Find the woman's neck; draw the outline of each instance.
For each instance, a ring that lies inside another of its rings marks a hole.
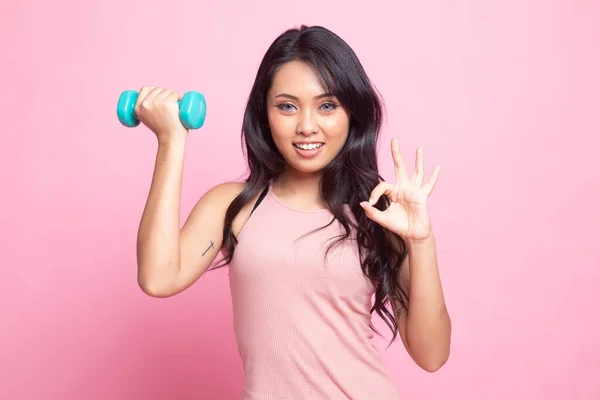
[[[278,197],[287,201],[292,206],[303,209],[320,209],[325,208],[325,204],[322,198],[321,191],[321,182],[322,174],[301,174],[290,171],[286,171],[273,182],[273,191]]]

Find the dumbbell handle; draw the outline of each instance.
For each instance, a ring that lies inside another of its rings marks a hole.
[[[199,129],[204,124],[206,113],[206,102],[204,96],[199,92],[191,91],[185,93],[181,101],[178,101],[180,119],[183,125],[188,129]],[[121,124],[128,127],[137,127],[141,122],[135,113],[135,106],[138,96],[138,92],[134,90],[127,90],[121,93],[117,106],[117,115]]]

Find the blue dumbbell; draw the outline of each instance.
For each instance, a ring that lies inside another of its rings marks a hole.
[[[188,129],[199,129],[204,124],[206,113],[206,102],[204,97],[200,92],[191,91],[184,94],[181,101],[178,101],[179,107],[179,114],[182,124]],[[121,93],[117,107],[117,115],[121,124],[127,127],[135,127],[139,125],[140,121],[136,115],[134,110],[138,95],[138,91],[132,90],[128,90]]]

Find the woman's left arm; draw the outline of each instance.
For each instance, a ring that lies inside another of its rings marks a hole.
[[[417,149],[414,175],[409,178],[405,164],[400,154],[397,140],[395,137],[392,141],[392,154],[395,165],[396,184],[381,182],[372,192],[369,201],[360,203],[368,217],[390,231],[402,237],[407,247],[407,255],[400,269],[398,284],[405,289],[409,299],[408,310],[401,310],[396,302],[392,301],[398,324],[399,334],[409,354],[420,367],[431,372],[438,370],[447,361],[450,351],[451,322],[445,303],[437,261],[436,244],[432,229],[427,203],[437,181],[441,168],[438,164],[434,169],[431,177],[423,186],[423,147]],[[383,194],[389,198],[390,206],[382,212],[373,206]]]
[[[398,283],[405,288],[409,296],[408,310],[401,310],[395,301],[393,305],[398,325],[398,332],[408,352],[412,358],[420,367],[429,372],[435,372],[445,364],[449,357],[451,333],[451,321],[445,303],[440,276],[437,263],[435,238],[432,236],[421,241],[407,242],[408,255],[401,269],[402,275],[398,277]]]

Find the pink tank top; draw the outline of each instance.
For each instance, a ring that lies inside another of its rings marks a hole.
[[[239,241],[229,268],[229,277],[233,308],[234,330],[245,373],[242,400],[306,399],[399,400],[400,394],[387,375],[378,350],[371,342],[374,334],[370,327],[373,286],[361,271],[358,253],[354,241],[348,240],[332,248],[325,261],[325,252],[332,238],[344,231],[337,221],[326,228],[313,233],[308,233],[329,223],[333,216],[328,210],[308,211],[295,210],[283,204],[274,194],[270,185],[267,194],[248,220],[238,236]]]

